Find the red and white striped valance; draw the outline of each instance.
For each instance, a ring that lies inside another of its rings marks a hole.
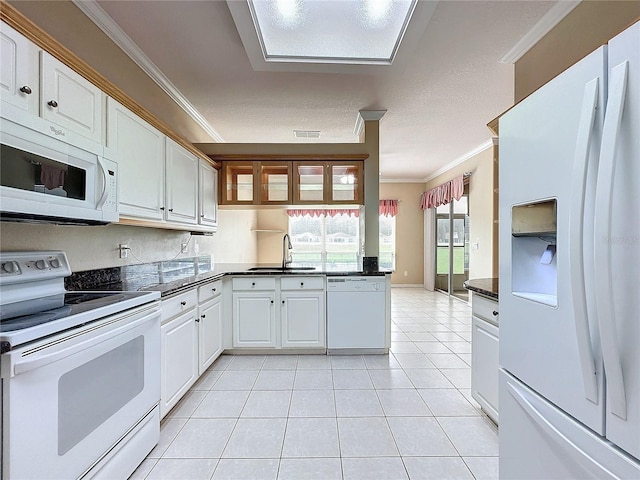
[[[392,217],[397,215],[398,211],[398,200],[379,200],[379,215],[390,216]]]
[[[359,217],[359,209],[355,208],[356,209],[287,209],[286,212],[289,217],[301,217],[307,215],[314,217],[320,217],[327,216],[332,217],[341,215],[345,215]],[[396,216],[398,212],[398,200],[379,200],[379,215],[390,216]]]
[[[286,214],[291,217],[301,217],[307,215],[314,217],[320,217],[327,216],[332,217],[340,215],[346,215],[350,216],[359,217],[359,209],[287,209]]]
[[[462,174],[452,180],[423,193],[421,199],[421,203],[420,205],[423,210],[444,205],[450,203],[453,199],[458,200],[462,197],[464,190],[464,178]]]

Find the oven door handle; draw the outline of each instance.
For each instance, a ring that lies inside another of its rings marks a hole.
[[[126,316],[115,319],[111,322],[99,325],[92,329],[84,330],[83,332],[75,334],[71,333],[68,338],[56,341],[42,347],[43,350],[50,348],[54,350],[49,353],[41,354],[35,353],[36,357],[23,361],[19,361],[14,364],[13,371],[13,376],[23,374],[81,352],[121,335],[130,330],[135,329],[147,323],[157,320],[159,325],[159,310],[156,308],[139,318],[131,320],[122,325],[113,329],[100,333],[99,330],[112,325],[113,323],[122,321]],[[82,342],[73,344],[61,349],[52,347],[66,341],[74,338],[78,335],[86,335],[90,333],[95,333]]]

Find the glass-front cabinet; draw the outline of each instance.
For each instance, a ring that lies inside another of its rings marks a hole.
[[[291,204],[291,162],[260,162],[258,167],[260,172],[260,182],[259,186],[260,190],[260,204]]]
[[[328,201],[329,203],[350,204],[363,204],[363,173],[362,162],[336,161],[328,164],[328,168],[330,172],[329,177],[330,184]]]
[[[294,161],[293,167],[294,203],[301,204],[321,204],[325,203],[326,177],[326,167],[324,162]]]
[[[220,204],[233,205],[288,205],[305,204],[309,205],[346,204],[360,205],[364,203],[363,187],[364,169],[364,162],[360,160],[349,161],[345,160],[310,160],[288,161],[270,160],[242,161],[230,160],[223,162],[220,189],[221,193]]]
[[[221,197],[220,199],[222,204],[237,205],[245,204],[249,205],[254,204],[255,197],[254,192],[255,167],[254,162],[225,162],[223,165],[221,179]]]

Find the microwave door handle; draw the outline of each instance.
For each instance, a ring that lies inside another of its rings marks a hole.
[[[41,355],[36,354],[35,358],[23,361],[15,362],[11,376],[23,374],[50,364],[54,362],[97,346],[113,338],[153,320],[158,314],[158,310],[155,309],[142,317],[125,324],[115,329],[100,333],[99,329],[109,326],[109,323],[98,326],[95,329],[99,332],[96,332],[84,341],[61,349],[55,349],[49,353],[45,353]],[[119,317],[113,321],[119,321],[126,317]],[[82,333],[85,334],[93,331],[89,330]],[[72,332],[69,337],[74,337]]]
[[[572,200],[570,213],[569,240],[571,247],[569,251],[569,262],[573,267],[571,271],[571,292],[577,341],[585,398],[594,403],[598,404],[598,390],[596,376],[595,362],[592,350],[586,303],[583,242],[584,218],[584,205],[587,167],[596,111],[598,95],[599,79],[595,78],[585,85],[577,139],[572,178],[571,193]]]
[[[96,208],[101,209],[105,202],[108,196],[108,181],[107,170],[105,166],[99,157],[98,158],[97,162],[100,170],[102,174],[103,186],[102,193],[100,199],[97,204]]]
[[[612,68],[609,83],[609,93],[603,127],[595,199],[594,232],[594,248],[596,253],[594,261],[595,273],[597,318],[600,331],[600,340],[608,389],[607,405],[610,411],[621,419],[626,420],[627,410],[625,388],[620,355],[613,298],[610,237],[611,233],[611,220],[616,151],[625,99],[628,68],[628,60]]]

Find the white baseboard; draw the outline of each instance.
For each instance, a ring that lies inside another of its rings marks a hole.
[[[392,282],[391,287],[394,288],[424,288],[424,285],[422,284],[393,284]]]

